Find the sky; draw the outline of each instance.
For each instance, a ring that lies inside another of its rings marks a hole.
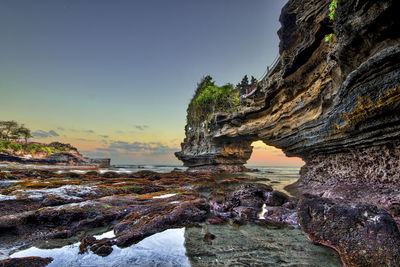
[[[245,74],[260,77],[278,54],[279,39],[276,33],[280,26],[278,19],[285,0],[112,0],[1,0],[0,5],[0,120],[14,120],[24,124],[34,132],[33,141],[43,142],[60,141],[70,143],[75,146],[85,155],[95,157],[112,157],[112,163],[149,164],[180,164],[172,153],[179,150],[183,139],[187,106],[201,77],[211,75],[217,84],[238,83]],[[273,162],[285,165],[300,164],[299,159],[287,159],[273,148],[257,143],[250,163],[258,165]]]

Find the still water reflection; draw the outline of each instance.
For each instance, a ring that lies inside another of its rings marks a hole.
[[[108,257],[101,257],[90,252],[82,255],[78,254],[79,248],[79,243],[54,249],[41,249],[34,247],[13,254],[12,257],[38,256],[43,257],[53,257],[54,261],[48,266],[85,266],[89,267],[102,266],[227,266],[341,266],[340,261],[336,253],[328,248],[310,244],[302,231],[293,228],[273,229],[252,225],[245,225],[235,228],[229,225],[220,226],[204,225],[200,227],[196,227],[176,229],[171,229],[153,235],[130,247],[121,249],[115,246],[113,251]],[[112,236],[112,233],[107,233],[103,236]],[[207,240],[205,236],[213,236]]]

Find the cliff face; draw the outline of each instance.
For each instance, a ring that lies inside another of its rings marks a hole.
[[[282,10],[280,18],[282,26],[278,33],[280,38],[280,61],[279,70],[262,82],[263,86],[253,97],[253,104],[232,114],[216,114],[207,128],[194,129],[186,125],[186,137],[182,145],[182,150],[176,154],[191,170],[202,169],[233,171],[242,170],[252,151],[251,142],[261,140],[266,144],[282,149],[287,156],[301,157],[306,163],[301,172],[301,180],[305,182],[313,180],[322,181],[328,177],[346,181],[366,181],[400,183],[400,148],[400,36],[399,32],[400,22],[396,13],[399,8],[399,2],[394,0],[369,1],[339,0],[333,21],[328,18],[330,0],[290,0]],[[323,38],[333,32],[336,36],[328,43]]]

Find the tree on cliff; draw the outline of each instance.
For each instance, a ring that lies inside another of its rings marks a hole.
[[[12,138],[13,134],[18,128],[19,126],[17,122],[13,121],[0,121],[0,129],[1,137],[8,140]]]
[[[254,86],[258,83],[257,79],[253,76],[251,76],[251,82],[250,86]]]
[[[249,80],[247,75],[245,75],[242,80],[236,87],[240,89],[241,95],[246,94],[246,90],[250,88],[251,87],[256,86],[258,82],[256,78],[253,76],[251,76],[251,81],[249,84]]]
[[[248,77],[249,76],[245,75],[242,80],[240,84],[241,85],[241,89],[245,89],[244,90],[248,88],[249,86],[249,82]]]
[[[29,140],[27,139],[32,137],[32,135],[30,129],[27,128],[22,125],[23,126],[20,126],[17,130],[16,135],[19,136],[15,139],[21,138],[22,137],[25,141],[26,142]]]
[[[32,137],[30,129],[26,128],[24,125],[20,125],[15,121],[0,121],[0,137],[7,140],[14,139],[14,140],[24,138],[26,143],[28,138]]]

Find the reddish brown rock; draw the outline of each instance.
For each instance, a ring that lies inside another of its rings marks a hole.
[[[306,232],[312,241],[334,248],[339,254],[343,263],[347,266],[400,266],[400,233],[394,220],[386,211],[379,209],[374,205],[356,202],[332,200],[309,195],[300,201],[297,209],[298,219],[302,229]]]

